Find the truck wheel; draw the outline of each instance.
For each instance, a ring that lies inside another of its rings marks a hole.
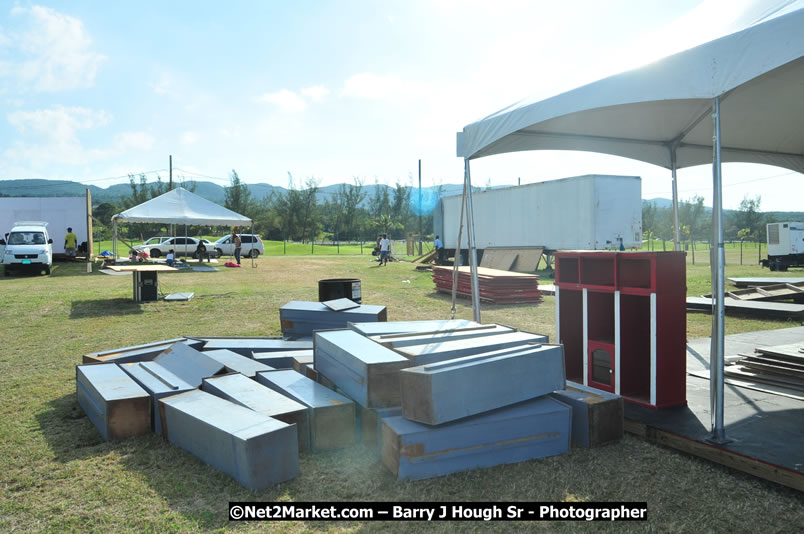
[[[161,256],[161,251],[158,249],[151,249],[150,256],[154,258],[157,258]]]
[[[249,253],[249,257],[253,258],[257,258],[259,254],[259,253],[256,249],[252,249]]]
[[[216,248],[216,253],[218,258],[223,257],[224,254],[223,253],[222,249],[218,248]]]
[[[51,266],[47,265],[46,267],[45,265],[45,273],[46,275],[50,275],[51,273]]]

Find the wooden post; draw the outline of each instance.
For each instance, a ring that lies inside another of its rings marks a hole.
[[[87,262],[89,263],[93,254],[93,235],[92,212],[92,202],[90,189],[86,188],[86,202],[87,246]]]

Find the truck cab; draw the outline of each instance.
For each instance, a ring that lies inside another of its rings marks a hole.
[[[47,229],[47,222],[34,221],[16,222],[8,235],[2,257],[6,277],[13,271],[28,269],[42,271],[49,275],[52,268],[52,240],[49,236]]]

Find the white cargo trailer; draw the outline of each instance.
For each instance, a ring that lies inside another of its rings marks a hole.
[[[67,228],[71,227],[78,238],[78,243],[89,242],[92,232],[91,219],[91,201],[87,191],[87,196],[77,197],[0,197],[0,237],[4,242],[5,233],[9,232],[17,221],[44,221],[48,223],[47,229],[53,241],[52,249],[54,254],[64,254],[64,237],[67,232]],[[0,248],[5,248],[3,243]]]
[[[624,248],[642,247],[642,218],[641,177],[631,176],[587,175],[473,193],[473,205],[476,246],[478,250],[514,247],[544,247],[548,252],[554,250],[587,250],[619,248],[621,241]],[[456,249],[460,220],[462,195],[441,198],[434,215],[434,232],[442,237],[446,249]],[[468,248],[467,230],[464,224],[461,248]]]
[[[762,264],[774,271],[786,271],[788,267],[804,266],[804,223],[800,222],[767,223],[767,240],[768,260],[762,260]]]

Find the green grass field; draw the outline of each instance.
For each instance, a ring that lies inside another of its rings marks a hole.
[[[566,455],[421,481],[399,482],[382,466],[372,446],[360,445],[338,452],[301,455],[301,477],[255,494],[154,435],[113,443],[104,442],[75,402],[75,368],[84,353],[189,335],[245,336],[280,334],[278,307],[290,300],[317,300],[317,280],[342,277],[362,279],[363,302],[388,306],[388,320],[447,319],[450,315],[450,297],[436,293],[429,273],[415,271],[409,262],[397,262],[381,268],[367,255],[298,256],[289,254],[261,257],[255,265],[209,273],[178,272],[160,276],[163,292],[192,291],[197,296],[189,302],[133,303],[130,277],[88,273],[84,263],[56,263],[51,277],[29,276],[0,277],[0,395],[0,532],[183,532],[231,530],[281,532],[470,532],[793,532],[802,519],[801,494],[628,436],[621,443],[593,450],[575,449]],[[229,523],[226,504],[240,500],[277,501],[648,501],[648,523],[451,523],[333,522]],[[482,322],[498,322],[554,336],[554,298],[548,297],[540,305],[482,306]],[[730,318],[726,320],[727,333],[794,326],[783,321],[758,321]],[[688,265],[688,294],[708,292],[708,265]],[[709,335],[710,315],[688,315],[688,337]],[[727,275],[769,275],[755,266],[729,265]],[[458,301],[457,318],[472,318],[468,301]]]

